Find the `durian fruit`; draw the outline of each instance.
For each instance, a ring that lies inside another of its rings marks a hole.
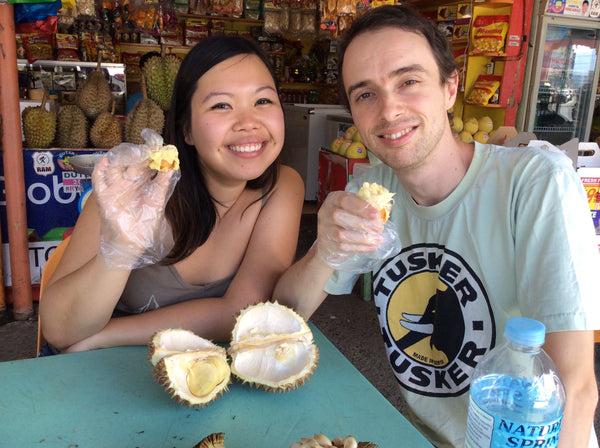
[[[277,303],[266,302],[250,306],[240,312],[233,330],[229,351],[231,359],[231,369],[233,374],[243,381],[271,391],[286,391],[297,388],[312,374],[318,363],[318,349],[313,340],[313,334],[304,319],[293,310]]]
[[[225,448],[224,441],[224,433],[213,433],[206,437],[192,448]]]
[[[57,143],[59,147],[66,148],[86,148],[88,140],[88,132],[89,124],[85,115],[79,106],[73,104],[63,106],[59,112],[57,118]]]
[[[136,144],[143,144],[144,140],[141,136],[141,131],[145,128],[154,129],[158,134],[162,134],[165,119],[164,112],[160,106],[154,101],[147,97],[146,85],[144,76],[142,74],[142,91],[143,99],[137,101],[133,108],[126,117],[125,124],[124,141]]]
[[[148,346],[149,359],[153,366],[152,374],[156,381],[164,387],[174,399],[191,407],[198,406],[202,407],[222,395],[230,381],[230,369],[227,361],[226,350],[196,335],[192,332],[181,329],[159,330],[153,337]]]
[[[146,81],[148,97],[156,102],[164,111],[168,111],[170,107],[174,83],[178,71],[182,62],[180,58],[171,54],[163,56],[155,56],[149,59],[143,66],[142,71]]]
[[[40,106],[30,106],[25,108],[21,114],[25,144],[26,148],[49,148],[56,136],[56,114],[47,110],[45,106],[47,99],[47,94],[45,92]]]
[[[122,142],[122,133],[123,135],[120,119],[114,115],[114,101],[113,103],[112,112],[102,112],[95,120],[90,131],[90,139],[93,146],[97,148],[112,148],[118,145]]]
[[[75,102],[83,111],[89,120],[94,120],[103,112],[109,112],[113,100],[110,87],[101,69],[101,63],[98,61],[97,69],[89,73],[87,78],[77,87],[75,98]]]

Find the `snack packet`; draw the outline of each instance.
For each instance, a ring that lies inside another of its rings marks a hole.
[[[478,16],[474,19],[472,31],[472,53],[477,54],[481,53],[502,55],[505,44],[505,38],[508,31],[508,26],[510,17],[507,15],[486,15],[482,16]]]

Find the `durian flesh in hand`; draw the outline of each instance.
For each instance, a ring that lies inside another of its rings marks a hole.
[[[232,373],[244,381],[272,391],[285,391],[296,388],[300,385],[312,374],[318,363],[318,349],[314,343],[312,332],[303,318],[291,309],[280,304],[267,302],[247,307],[239,315],[232,333],[232,338],[229,350]]]
[[[172,397],[189,406],[203,406],[219,397],[226,390],[230,380],[230,370],[225,349],[186,330],[178,329],[171,329],[158,331],[153,337],[149,345],[149,359],[153,366],[153,375],[156,381],[166,389]]]

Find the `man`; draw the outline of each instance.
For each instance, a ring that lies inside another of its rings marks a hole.
[[[600,258],[582,184],[565,156],[531,148],[506,148],[460,142],[453,136],[446,111],[453,106],[458,88],[456,65],[445,38],[429,22],[407,6],[381,6],[358,18],[338,45],[342,91],[365,145],[382,161],[348,186],[347,191],[330,194],[320,209],[317,242],[309,252],[282,276],[273,298],[297,309],[307,319],[328,294],[349,294],[358,275],[334,270],[332,260],[374,250],[381,243],[383,224],[376,210],[354,194],[363,181],[378,182],[396,194],[389,224],[398,232],[403,248],[399,254],[381,262],[373,277],[374,299],[390,364],[411,410],[411,421],[438,447],[463,447],[470,379],[480,358],[501,341],[507,318],[522,315],[542,321],[548,330],[544,347],[557,366],[566,386],[567,398],[559,447],[587,447],[597,399],[594,365],[593,329],[600,328],[595,279],[600,271]]]

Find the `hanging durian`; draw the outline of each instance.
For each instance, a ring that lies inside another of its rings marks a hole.
[[[48,148],[52,143],[56,135],[56,114],[47,110],[45,106],[47,101],[47,92],[44,93],[41,105],[33,107],[31,106],[25,108],[21,114],[25,144],[26,148]]]
[[[173,398],[190,406],[203,406],[216,399],[226,390],[230,380],[230,369],[227,361],[226,350],[200,337],[189,331],[181,329],[169,329],[157,332],[148,347],[150,361],[154,366],[152,372],[155,380],[165,388]]]
[[[122,142],[122,129],[120,119],[114,115],[115,104],[113,103],[111,112],[103,112],[97,117],[92,126],[90,132],[90,139],[93,146],[97,148],[113,148]]]
[[[161,57],[155,56],[149,59],[143,66],[142,71],[146,81],[148,97],[156,102],[164,111],[168,111],[170,107],[173,89],[176,76],[182,61],[179,57],[170,54]]]
[[[78,86],[76,91],[75,102],[84,112],[87,118],[94,120],[103,112],[109,112],[112,101],[112,95],[110,87],[101,68],[101,63],[99,58],[96,70],[89,73],[87,78]]]
[[[88,140],[88,130],[89,126],[87,118],[81,109],[76,105],[72,104],[63,106],[59,112],[57,118],[57,143],[59,147],[66,148],[86,148]]]
[[[147,93],[146,86],[145,77],[142,73],[142,79],[141,83],[143,99],[137,101],[133,108],[126,117],[125,126],[124,141],[136,144],[143,144],[144,140],[141,136],[141,131],[145,128],[154,129],[158,134],[162,134],[165,119],[163,110],[157,103],[147,97]]]
[[[248,307],[240,312],[233,330],[229,353],[231,357],[231,371],[243,381],[271,391],[286,391],[297,388],[312,374],[318,363],[318,349],[313,340],[313,334],[304,319],[293,310],[276,302],[267,302]]]

